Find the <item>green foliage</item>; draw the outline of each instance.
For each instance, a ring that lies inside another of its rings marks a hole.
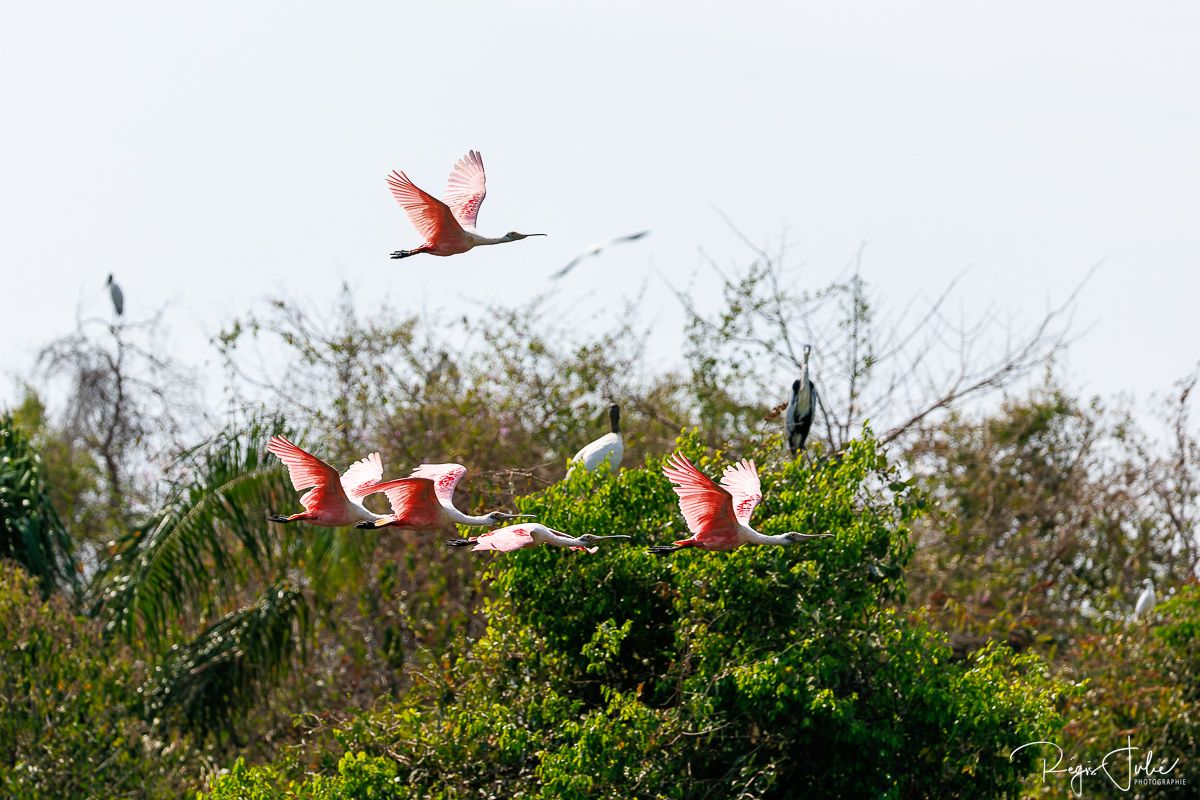
[[[77,577],[72,542],[53,505],[44,478],[41,458],[14,424],[10,414],[0,415],[0,559],[14,559],[41,581],[43,595],[58,585],[76,587]]]
[[[60,595],[41,602],[32,578],[10,562],[0,562],[0,698],[4,698],[0,721],[0,797],[22,800],[52,798],[133,797],[178,797],[182,788],[176,784],[195,770],[195,763],[178,743],[170,747],[155,740],[132,708],[138,704],[134,692],[137,681],[122,651],[103,643],[97,625],[74,614]]]
[[[1147,499],[1168,494],[1167,487],[1150,479],[1155,468],[1132,447],[1123,424],[1097,402],[1086,406],[1052,384],[1036,388],[1029,397],[1007,402],[994,414],[978,418],[952,417],[912,446],[907,455],[923,488],[936,500],[936,511],[918,526],[922,543],[913,587],[919,600],[932,606],[940,626],[954,632],[960,654],[992,637],[1017,646],[1065,646],[1076,633],[1088,633],[1097,615],[1118,613],[1118,608],[1136,596],[1143,579],[1154,575],[1164,584],[1185,580],[1196,566],[1163,523],[1179,515],[1158,513]],[[1187,467],[1180,461],[1173,470],[1182,482],[1187,480]]]
[[[198,800],[398,800],[418,797],[400,782],[394,762],[384,758],[370,757],[363,753],[353,754],[348,753],[339,761],[335,774],[327,776],[316,776],[302,783],[288,781],[279,771],[269,766],[249,767],[240,757],[229,772],[213,780],[210,792],[198,794]]]
[[[765,498],[755,515],[759,528],[771,533],[793,530],[835,533],[835,537],[790,547],[745,547],[731,553],[680,552],[664,559],[645,553],[644,545],[676,539],[682,523],[659,457],[614,476],[581,472],[519,501],[520,509],[571,533],[631,533],[637,546],[607,546],[594,555],[543,547],[490,558],[486,632],[467,655],[429,670],[404,700],[329,726],[311,719],[313,742],[276,767],[307,791],[325,778],[303,779],[300,770],[332,776],[331,749],[388,758],[413,796],[632,797],[788,797],[810,794],[826,797],[1007,796],[1016,792],[1034,757],[1009,759],[1012,748],[1053,731],[1060,690],[1037,658],[988,647],[967,663],[955,661],[940,635],[894,606],[904,597],[903,569],[912,555],[906,532],[925,504],[866,437],[816,465],[759,457]],[[702,470],[714,475],[730,456],[704,453],[695,433],[679,442]]]
[[[78,538],[97,539],[116,528],[116,521],[110,517],[107,503],[101,494],[101,472],[96,458],[53,423],[42,399],[35,390],[27,386],[21,401],[12,411],[13,423],[27,438],[42,458],[44,479],[52,502],[66,526]]]
[[[1185,777],[1190,784],[1200,769],[1200,649],[1200,585],[1192,583],[1158,606],[1151,621],[1107,620],[1097,633],[1081,636],[1064,655],[1063,662],[1072,675],[1083,682],[1084,689],[1065,709],[1066,724],[1059,744],[1079,761],[1099,762],[1107,752],[1130,743],[1138,749],[1134,761],[1144,758],[1148,749],[1154,751],[1154,760],[1180,761],[1169,777]],[[1140,797],[1181,797],[1181,787],[1168,785],[1139,786]],[[1111,787],[1096,786],[1100,793]]]
[[[302,651],[308,620],[308,608],[299,592],[285,586],[270,586],[253,605],[230,613],[189,641],[174,645],[154,670],[153,676],[145,690],[147,718],[173,720],[182,730],[200,733],[223,730],[233,734],[234,724],[254,707],[265,687],[273,686],[287,673],[297,653]]]

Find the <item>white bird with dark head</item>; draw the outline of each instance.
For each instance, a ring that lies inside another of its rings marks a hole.
[[[815,386],[810,377],[809,367],[810,345],[805,345],[803,368],[801,378],[793,382],[791,395],[786,408],[785,421],[788,445],[790,453],[794,457],[803,451],[808,436],[814,419],[817,397]]]
[[[1143,581],[1144,588],[1136,602],[1134,613],[1136,618],[1149,618],[1153,612],[1156,605],[1156,598],[1154,585],[1152,580],[1148,578]]]
[[[607,464],[613,473],[617,472],[623,457],[623,441],[620,430],[620,413],[618,404],[612,404],[609,409],[610,432],[585,446],[572,457],[570,466],[582,465],[586,471],[592,472]]]

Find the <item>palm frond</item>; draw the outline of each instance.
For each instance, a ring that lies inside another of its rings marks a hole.
[[[40,456],[24,436],[14,427],[11,414],[0,415],[0,557],[14,560],[39,579],[43,594],[47,595],[56,586],[65,585],[74,590],[78,585],[78,576],[71,538],[51,502],[43,477]]]
[[[96,581],[98,597],[96,611],[108,619],[108,630],[129,636],[140,634],[154,646],[162,643],[185,620],[201,619],[211,613],[219,613],[236,600],[252,576],[268,581],[287,560],[290,541],[266,521],[269,510],[294,503],[294,494],[283,470],[267,458],[266,441],[280,426],[274,422],[259,422],[242,431],[223,434],[179,457],[163,511],[143,529],[131,532],[119,545],[119,551]]]
[[[232,734],[235,726],[287,672],[295,660],[304,656],[309,624],[308,607],[302,595],[285,581],[268,587],[252,605],[229,613],[203,631],[191,641],[173,646],[154,668],[145,688],[145,717],[161,724],[169,722],[184,730],[202,735],[224,731]]]

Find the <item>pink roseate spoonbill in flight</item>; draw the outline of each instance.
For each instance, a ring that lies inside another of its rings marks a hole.
[[[643,230],[635,233],[611,238],[607,240],[594,243],[588,247],[564,266],[550,276],[551,281],[562,278],[574,269],[581,262],[590,257],[598,255],[610,246],[640,239],[649,234],[650,230]]]
[[[599,548],[592,545],[602,540],[611,539],[630,539],[628,535],[601,535],[584,534],[576,538],[538,523],[523,523],[497,529],[476,537],[451,539],[445,543],[452,547],[461,547],[473,545],[472,551],[489,550],[505,552],[534,547],[542,544],[560,547],[568,547],[574,550],[585,550],[590,553],[596,552]]]
[[[430,195],[415,185],[403,172],[394,171],[386,178],[391,191],[417,230],[425,239],[424,243],[412,250],[399,250],[392,253],[390,258],[399,259],[423,253],[441,256],[448,256],[466,252],[474,247],[517,241],[532,236],[542,236],[546,234],[524,234],[513,231],[496,238],[482,236],[474,230],[480,207],[486,196],[486,176],[480,154],[472,149],[456,163],[450,175],[444,202]]]
[[[609,415],[611,431],[585,446],[573,456],[570,462],[572,469],[577,465],[582,465],[586,471],[592,472],[605,465],[616,475],[623,456],[623,442],[620,430],[620,413],[618,404],[612,404],[609,409]]]
[[[517,515],[496,511],[477,516],[467,515],[453,505],[454,490],[467,470],[460,464],[423,464],[414,469],[409,478],[391,481],[379,485],[372,491],[384,491],[394,513],[359,523],[358,528],[400,527],[411,530],[427,530],[457,524],[484,526],[531,515]]]
[[[340,527],[380,518],[366,508],[362,503],[366,497],[378,492],[383,470],[380,455],[376,452],[354,463],[341,477],[332,466],[300,448],[282,435],[271,436],[267,449],[281,460],[287,466],[294,490],[308,490],[300,499],[305,511],[291,515],[270,515],[269,520],[279,523],[303,521],[320,527]]]
[[[830,537],[831,533],[811,534],[792,532],[775,535],[762,534],[749,526],[751,514],[762,499],[760,482],[754,462],[746,460],[726,467],[719,486],[698,470],[686,457],[676,452],[668,461],[663,470],[679,497],[679,505],[692,536],[669,545],[651,547],[648,552],[663,555],[688,547],[696,547],[710,551],[735,549],[745,544],[790,545],[814,538]]]

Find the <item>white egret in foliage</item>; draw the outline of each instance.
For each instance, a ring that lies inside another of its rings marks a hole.
[[[421,465],[414,469],[409,478],[386,482],[375,490],[385,492],[394,513],[365,521],[356,527],[365,528],[399,527],[414,530],[426,530],[457,524],[485,526],[529,515],[516,515],[495,511],[476,516],[466,514],[455,507],[453,501],[455,488],[467,471],[462,465],[453,463]]]
[[[691,546],[710,551],[734,550],[744,544],[791,545],[815,538],[830,537],[830,533],[815,534],[791,532],[774,535],[761,534],[749,526],[751,515],[762,498],[761,486],[754,462],[746,460],[726,467],[719,486],[701,472],[683,455],[676,453],[668,461],[663,470],[678,495],[680,508],[692,536],[669,545],[650,547],[649,552],[662,556]]]
[[[1144,588],[1137,600],[1134,611],[1136,618],[1149,618],[1156,606],[1156,598],[1154,585],[1152,580],[1148,578],[1143,581]]]
[[[582,550],[593,553],[599,549],[593,545],[600,541],[610,539],[630,539],[629,535],[602,535],[584,534],[576,538],[538,523],[523,523],[494,530],[476,537],[451,539],[446,542],[447,546],[456,547],[472,546],[473,551],[489,550],[505,552],[545,545]]]
[[[803,368],[801,378],[793,382],[791,395],[786,408],[785,421],[789,451],[793,457],[802,452],[813,423],[817,400],[817,393],[809,372],[809,358],[812,346],[805,345]]]
[[[543,234],[524,234],[513,231],[496,238],[482,236],[474,230],[481,205],[486,196],[486,177],[481,156],[477,151],[472,150],[457,162],[450,175],[444,202],[421,190],[402,172],[393,171],[386,179],[393,195],[425,242],[413,249],[393,251],[390,258],[399,259],[424,253],[440,256],[448,256],[466,252],[477,246],[505,243]]]
[[[114,281],[114,277],[111,273],[107,275],[106,285],[109,289],[111,299],[116,317],[122,317],[124,309],[124,299],[123,292],[119,285]]]
[[[376,452],[356,462],[341,476],[332,466],[297,446],[283,436],[275,435],[270,439],[267,449],[281,460],[288,469],[293,486],[297,491],[309,489],[299,500],[305,511],[290,515],[273,515],[268,518],[273,522],[284,523],[303,521],[320,527],[341,527],[378,519],[377,515],[365,508],[363,502],[366,497],[378,491],[383,469],[380,455]]]
[[[623,441],[620,430],[620,413],[618,404],[612,404],[609,409],[611,431],[585,446],[574,455],[571,460],[572,469],[575,465],[582,465],[586,471],[592,472],[607,464],[613,473],[616,473],[623,458]]]
[[[555,273],[549,277],[554,280],[560,279],[570,272],[580,263],[586,259],[600,254],[604,250],[612,245],[639,240],[649,234],[650,230],[644,230],[629,235],[614,237],[604,241],[594,243],[587,248]]]

